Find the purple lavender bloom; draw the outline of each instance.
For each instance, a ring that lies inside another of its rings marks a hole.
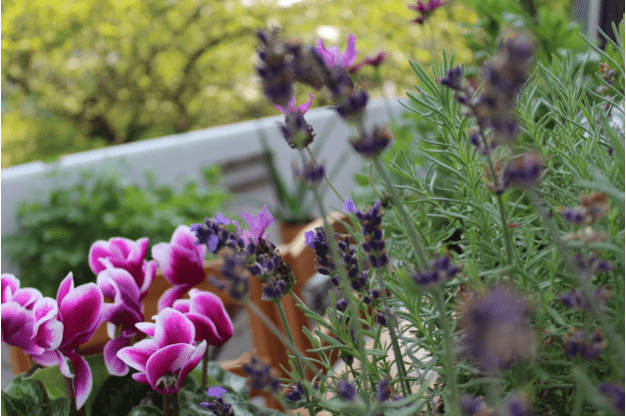
[[[615,384],[601,383],[599,387],[599,392],[606,394],[609,398],[611,403],[616,410],[618,410],[621,415],[624,415],[625,411],[625,391],[624,386],[619,384]]]
[[[442,78],[439,82],[443,85],[451,89],[456,90],[461,90],[462,73],[462,69],[460,66],[456,66],[447,71],[446,77]]]
[[[579,355],[588,360],[592,360],[598,357],[602,354],[608,343],[603,337],[601,331],[595,331],[588,340],[583,330],[579,330],[565,337],[563,346],[565,355],[569,360]]]
[[[574,288],[570,288],[569,292],[560,298],[561,302],[567,307],[575,310],[584,311],[589,310],[590,306],[582,290],[574,290]],[[600,306],[606,306],[610,293],[605,289],[599,286],[594,291],[593,297],[595,302]]]
[[[380,403],[384,402],[389,400],[392,394],[391,384],[387,378],[383,378],[377,383],[376,388],[376,401]]]
[[[470,416],[485,415],[491,415],[491,407],[488,406],[482,397],[478,397],[472,396],[466,394],[461,397],[461,407],[464,413],[465,414]]]
[[[221,397],[221,396],[228,391],[221,387],[213,387],[208,389],[208,397],[215,397],[214,401],[208,402],[201,402],[200,405],[202,407],[208,409],[213,412],[214,415],[219,416],[234,416],[235,414],[231,404],[229,403],[225,403]]]
[[[503,400],[502,406],[503,410],[500,414],[504,415],[517,416],[523,416],[532,414],[532,409],[529,402],[527,396],[514,392],[506,396]]]
[[[291,148],[303,149],[313,141],[315,135],[314,135],[312,127],[304,120],[304,115],[311,105],[313,101],[313,94],[309,93],[310,101],[294,108],[295,101],[295,97],[292,98],[288,104],[287,109],[275,104],[274,107],[281,111],[285,116],[285,125],[281,125],[281,131],[285,139]]]
[[[348,68],[355,62],[357,54],[355,47],[356,40],[354,35],[350,33],[346,50],[344,54],[340,52],[338,47],[334,46],[329,49],[326,48],[322,39],[319,39],[317,45],[317,50],[324,60],[327,66],[331,68],[334,67]]]
[[[379,313],[376,318],[378,323],[382,326],[386,326],[387,324],[387,320],[384,314],[385,313]]]
[[[300,168],[295,165],[293,167],[294,176],[298,179],[303,182],[310,187],[316,187],[324,178],[325,172],[325,168],[323,163],[319,165],[312,161],[310,161],[302,168]]]
[[[286,107],[293,96],[293,70],[289,63],[289,52],[284,43],[278,37],[278,28],[271,31],[258,31],[257,35],[261,42],[261,48],[258,52],[261,63],[256,69],[262,80],[262,87],[265,94],[269,101],[275,104]]]
[[[257,357],[253,357],[249,363],[243,365],[242,369],[248,376],[248,384],[253,388],[261,391],[268,390],[275,393],[280,387],[280,381],[274,370],[268,365],[260,361]]]
[[[355,123],[361,120],[368,101],[368,94],[364,90],[360,90],[348,95],[335,108],[340,117],[342,117],[346,122]]]
[[[460,342],[461,347],[464,354],[476,360],[483,371],[490,372],[498,369],[507,369],[516,361],[530,354],[533,338],[528,321],[530,313],[526,299],[522,298],[506,287],[500,286],[491,289],[487,294],[471,297],[463,305],[460,316],[463,332]]]
[[[581,207],[573,207],[575,208],[561,210],[562,217],[568,222],[577,225],[579,225],[583,223],[586,217],[586,210]]]
[[[351,402],[355,401],[356,394],[356,390],[354,384],[348,381],[342,379],[337,382],[337,391],[338,395],[342,400]]]
[[[318,272],[324,275],[328,275],[335,278],[336,265],[330,254],[330,249],[328,239],[323,227],[318,227],[313,231],[309,231],[308,237],[309,243],[309,248],[314,250],[316,253],[316,260],[319,265],[317,268]],[[337,238],[336,233],[334,237]]]
[[[450,260],[448,256],[439,257],[431,263],[431,270],[418,272],[412,275],[413,280],[419,285],[425,287],[433,287],[445,280],[449,280],[460,271],[460,267],[450,264]]]
[[[373,131],[364,135],[366,137],[358,137],[351,140],[350,143],[355,151],[365,158],[372,158],[377,156],[383,152],[391,142],[393,137],[391,131],[385,127],[374,126]]]
[[[412,21],[413,22],[422,25],[425,21],[425,20],[432,11],[448,3],[438,0],[430,0],[426,3],[422,3],[422,2],[418,0],[417,5],[409,5],[408,7],[413,10],[417,11],[419,14],[417,18]]]
[[[505,186],[513,185],[522,188],[526,188],[534,186],[540,178],[542,173],[545,168],[541,157],[538,153],[530,151],[523,154],[513,159],[504,170],[503,175],[503,182]]]
[[[298,382],[296,386],[294,387],[290,387],[293,389],[288,393],[286,394],[286,398],[291,401],[296,402],[297,402],[301,401],[304,397],[304,390],[302,382]]]

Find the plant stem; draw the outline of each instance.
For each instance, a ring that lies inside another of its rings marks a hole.
[[[460,415],[459,397],[457,383],[456,367],[454,365],[452,341],[452,337],[449,326],[443,294],[441,288],[436,288],[437,297],[436,297],[442,328],[444,333],[444,337],[446,354],[446,359],[448,371],[448,380],[450,387],[452,396],[451,413],[453,415]]]
[[[333,231],[328,222],[321,198],[318,190],[314,188],[314,193],[324,225],[324,229],[327,235],[332,257],[337,263],[340,280],[340,284],[345,297],[347,298],[349,311],[352,318],[350,321],[350,330],[348,333],[348,339],[350,339],[353,331],[356,335],[356,346],[360,356],[361,367],[362,373],[369,373],[370,364],[365,353],[363,334],[362,329],[359,323],[359,313],[354,296],[348,282],[348,278],[342,262],[342,258],[339,254]],[[370,408],[370,400],[369,396],[373,391],[373,384],[371,391],[365,387],[364,399],[366,406],[368,412]],[[369,381],[368,375],[366,375],[364,385]]]
[[[388,327],[393,347],[400,384],[403,392],[403,396],[406,397],[410,394],[411,390],[410,386],[407,380],[407,373],[404,364],[402,355],[394,329],[393,322],[392,324],[390,319]],[[386,288],[381,273],[376,273],[377,279],[382,292],[383,304],[386,310],[389,311],[389,304],[387,299]]]
[[[163,414],[164,416],[168,416],[170,415],[169,412],[170,394],[164,394],[163,397]]]
[[[310,400],[306,375],[302,367],[301,361],[302,361],[299,351],[292,351],[293,355],[294,355],[298,373],[301,379],[307,404],[308,404]],[[285,313],[282,303],[279,300],[276,304],[291,345],[295,346],[295,344],[290,326]],[[315,414],[311,405],[309,404],[307,407],[311,416]]]
[[[64,377],[65,384],[67,393],[70,400],[70,408],[69,415],[74,416],[78,415],[77,413],[76,400],[73,387],[73,382],[72,378]]]
[[[208,383],[208,370],[209,352],[209,348],[207,345],[207,348],[204,353],[202,360],[202,387],[205,387]]]
[[[417,235],[417,233],[403,205],[400,201],[393,187],[382,166],[378,157],[373,158],[373,163],[378,173],[383,179],[386,184],[389,191],[395,207],[400,213],[406,226],[409,237],[419,259],[420,269],[427,268],[427,262],[424,249]]]
[[[177,391],[171,394],[173,398],[172,405],[172,414],[170,414],[174,416],[178,416],[180,415],[179,408],[179,392]]]
[[[334,192],[343,204],[346,201],[332,184],[328,178],[326,174],[324,174],[324,177],[326,181],[329,186]],[[310,156],[317,166],[319,164],[313,154],[309,147],[310,146],[306,146],[306,150],[307,150]]]
[[[288,340],[283,334],[262,311],[253,303],[245,303],[246,307],[262,321],[275,336],[279,338],[284,345],[290,349],[299,356],[304,359],[305,364],[312,372],[316,373],[318,371],[309,362],[307,357],[304,356],[295,345]]]
[[[537,207],[541,217],[545,222],[560,254],[567,263],[584,295],[592,313],[599,322],[612,347],[615,351],[620,361],[620,369],[624,370],[624,341],[616,337],[615,333],[598,306],[588,281],[581,277],[577,268],[574,264],[567,248],[561,239],[551,219],[547,217],[546,212],[535,188],[527,191],[534,205]]]

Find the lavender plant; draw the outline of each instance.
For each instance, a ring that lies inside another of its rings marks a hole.
[[[208,377],[212,365],[205,359],[207,345],[222,345],[232,334],[232,324],[216,297],[191,288],[205,279],[202,264],[207,250],[223,258],[222,279],[209,278],[255,314],[278,336],[291,357],[286,379],[256,357],[243,367],[247,386],[273,394],[285,408],[337,415],[494,414],[611,414],[624,411],[624,25],[615,31],[621,62],[593,45],[585,56],[553,56],[551,67],[534,64],[535,41],[523,30],[503,33],[499,46],[482,70],[482,85],[472,85],[464,80],[464,69],[445,56],[441,65],[433,65],[434,79],[420,66],[412,65],[421,84],[409,96],[408,110],[432,122],[430,129],[415,136],[410,146],[394,150],[394,130],[366,124],[368,92],[352,80],[350,69],[356,59],[355,38],[349,38],[346,53],[320,43],[315,47],[281,37],[278,29],[259,30],[259,73],[266,98],[285,112],[284,138],[303,161],[293,172],[314,194],[325,225],[306,233],[306,243],[316,255],[318,273],[328,276],[337,291],[328,293],[333,303],[322,317],[306,306],[292,291],[297,278],[265,231],[274,218],[265,207],[258,215],[243,214],[248,230],[220,214],[199,224],[177,228],[170,242],[153,246],[152,261],[145,260],[147,241],[112,240],[94,243],[89,259],[98,282],[74,288],[71,275],[63,281],[56,300],[41,297],[35,289],[20,289],[19,280],[7,274],[2,276],[2,339],[21,347],[42,365],[58,364],[68,384],[69,412],[76,413],[90,395],[92,372],[75,348],[92,335],[100,316],[115,329],[104,355],[109,373],[123,375],[134,369],[133,379],[163,396],[163,414],[192,413],[203,415],[264,414],[270,411],[247,404],[242,379]],[[318,187],[327,180],[325,167],[306,150],[315,137],[302,112],[292,106],[295,89],[305,86],[327,96],[340,118],[355,128],[350,144],[370,168],[369,184],[376,193],[385,192],[384,200],[343,198],[348,234],[336,234],[328,222]],[[161,298],[155,323],[141,321],[142,295],[154,276],[155,260],[172,286]],[[251,279],[263,282],[263,301],[276,304],[286,331],[282,332],[247,298]],[[281,300],[293,297],[318,329],[290,329]],[[303,331],[312,342],[313,351],[300,352],[292,334]],[[188,376],[202,360],[202,386],[197,388]],[[2,396],[11,406],[21,399],[15,386]],[[153,414],[157,408],[140,404],[131,414]],[[71,318],[89,307],[88,321]],[[138,342],[136,329],[149,337]],[[589,78],[589,67],[598,72]],[[103,303],[103,295],[115,302]]]

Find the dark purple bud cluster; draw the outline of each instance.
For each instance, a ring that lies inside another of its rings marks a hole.
[[[502,184],[506,187],[512,185],[521,188],[526,188],[534,186],[538,181],[545,168],[545,166],[541,157],[537,152],[529,151],[511,160],[504,169],[502,180]]]
[[[275,370],[274,370],[268,365],[260,361],[257,357],[253,357],[250,363],[247,363],[242,366],[243,371],[248,375],[248,384],[253,388],[261,391],[266,390],[273,392],[277,392],[280,387],[280,380]]]
[[[380,213],[381,202],[377,202],[365,213],[355,209],[354,212],[360,223],[365,240],[361,247],[368,255],[368,260],[373,268],[381,268],[388,264],[388,259],[385,248],[385,242],[383,238],[382,223],[382,213]]]
[[[532,415],[532,409],[528,397],[518,392],[512,392],[503,399],[501,407],[501,415],[520,416]]]
[[[342,117],[346,122],[355,123],[361,121],[368,101],[368,95],[366,91],[362,90],[354,91],[343,98],[335,108],[340,117]]]
[[[449,88],[457,91],[461,91],[462,89],[461,83],[462,79],[462,68],[459,66],[455,66],[448,71],[445,77],[438,81],[443,85]]]
[[[581,290],[576,291],[572,287],[567,294],[561,296],[560,301],[567,307],[575,310],[584,311],[589,311],[590,306],[588,301]],[[594,290],[593,299],[596,304],[603,307],[607,304],[611,292],[599,286]]]
[[[498,369],[507,369],[516,361],[530,355],[533,338],[532,332],[528,322],[530,314],[526,299],[519,296],[507,287],[499,286],[491,289],[487,294],[470,297],[463,305],[460,315],[460,319],[463,332],[460,341],[462,352],[477,361],[480,368],[486,372],[492,372]]]
[[[272,243],[260,238],[256,246],[255,261],[249,268],[250,273],[260,278],[263,283],[263,292],[262,299],[276,302],[281,299],[283,295],[292,289],[295,284],[295,278],[292,269],[282,258],[278,253],[276,246]]]
[[[293,168],[294,177],[303,182],[308,186],[312,188],[318,186],[320,182],[324,179],[325,172],[325,168],[323,163],[319,165],[312,161],[308,161],[302,169],[294,165]]]
[[[336,269],[336,265],[331,256],[329,242],[325,231],[323,227],[319,227],[314,230],[307,231],[305,234],[305,242],[309,248],[315,251],[316,255],[316,260],[319,265],[317,270],[320,274],[330,276],[335,279],[334,284],[339,285],[338,279],[335,275]],[[334,236],[335,240],[338,236],[335,232]]]
[[[376,385],[376,401],[380,403],[387,401],[390,399],[393,392],[389,379],[383,377]]]
[[[566,357],[571,359],[579,355],[588,360],[592,360],[600,356],[608,344],[608,343],[603,337],[601,332],[597,329],[588,339],[583,330],[578,330],[564,337],[563,349]]]
[[[561,214],[566,221],[573,224],[578,225],[582,224],[586,217],[586,211],[581,207],[576,207],[569,209],[562,209]]]
[[[298,382],[296,386],[295,387],[291,386],[289,390],[285,395],[287,399],[294,402],[298,402],[302,400],[304,397],[304,390],[302,382]]]
[[[355,401],[356,393],[356,389],[354,384],[348,381],[342,379],[337,382],[337,393],[340,398],[345,401],[349,401],[351,402]]]
[[[587,259],[580,253],[576,253],[573,257],[576,268],[580,271],[582,275],[585,279],[589,279],[595,274],[600,273],[609,272],[613,269],[613,265],[607,261],[598,258],[595,254],[591,254]]]
[[[625,390],[624,385],[604,383],[599,384],[599,392],[604,394],[608,396],[612,405],[621,415],[625,415]]]
[[[191,231],[195,233],[197,240],[194,244],[202,244],[207,245],[209,252],[216,253],[224,247],[228,247],[235,250],[241,251],[245,249],[246,245],[243,239],[236,234],[238,233],[229,232],[226,227],[231,222],[222,215],[217,215],[219,216],[213,219],[206,218],[204,224],[192,224]]]
[[[306,121],[303,114],[299,112],[287,112],[285,115],[285,124],[280,126],[282,135],[292,149],[303,149],[313,142],[315,135],[312,128]]]
[[[436,9],[448,3],[441,0],[429,0],[424,3],[418,0],[417,4],[408,6],[409,8],[418,12],[420,14],[411,22],[418,24],[423,24],[429,15]]]
[[[373,131],[369,133],[365,132],[359,137],[354,138],[349,142],[355,151],[365,158],[373,158],[381,154],[390,144],[393,138],[391,131],[385,127],[374,126]]]
[[[251,275],[248,268],[248,262],[247,257],[240,253],[230,250],[222,251],[224,264],[221,270],[223,280],[219,280],[212,275],[209,279],[210,283],[223,290],[227,289],[230,296],[239,302],[243,302],[247,299],[249,290],[249,280]]]
[[[418,272],[412,275],[413,280],[420,286],[433,287],[445,280],[449,280],[460,271],[460,267],[455,265],[451,265],[450,259],[447,255],[435,259],[431,264],[431,269],[423,272]]]
[[[466,394],[461,397],[460,404],[463,411],[465,415],[472,416],[492,415],[494,409],[488,405],[482,397],[478,397],[472,396]]]
[[[384,313],[378,313],[377,317],[376,318],[377,322],[382,326],[386,326],[387,324],[387,320]]]
[[[275,104],[280,105],[286,108],[294,93],[293,87],[292,50],[285,42],[278,37],[279,29],[275,28],[270,31],[266,31],[258,30],[257,35],[261,43],[261,48],[258,53],[261,63],[256,69],[262,80],[262,87],[265,94],[269,101]]]
[[[228,391],[220,387],[213,387],[208,389],[208,393],[209,397],[213,397],[211,402],[201,402],[200,406],[209,410],[216,416],[235,416],[234,410],[231,404],[226,402],[220,397],[224,393]]]

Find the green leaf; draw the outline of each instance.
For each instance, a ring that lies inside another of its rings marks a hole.
[[[181,389],[178,394],[179,396],[180,415],[187,416],[201,415],[202,416],[214,416],[213,412],[200,406],[200,402],[206,402],[208,398],[206,394],[204,395],[188,391],[184,389]],[[241,413],[236,415],[242,415]]]
[[[57,416],[65,416],[69,415],[70,409],[70,402],[69,398],[62,397],[56,399],[52,401],[49,408],[50,412],[50,415]]]
[[[132,408],[128,414],[128,416],[163,416],[163,411],[158,408],[154,406],[146,405],[140,405]]]
[[[39,415],[43,414],[43,400],[44,394],[40,386],[34,380],[25,378],[21,375],[17,375],[2,394],[2,415]],[[5,401],[7,409],[5,409]]]

